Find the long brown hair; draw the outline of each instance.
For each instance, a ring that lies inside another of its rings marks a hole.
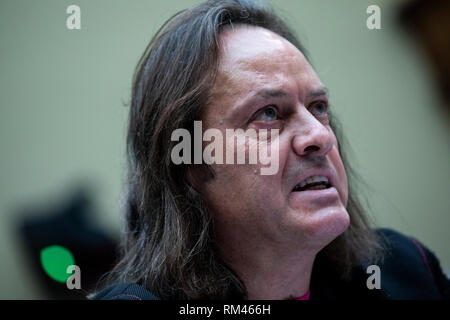
[[[210,0],[176,14],[164,24],[151,41],[139,62],[134,76],[127,141],[128,163],[129,167],[127,191],[126,226],[121,259],[108,277],[108,282],[129,282],[141,284],[161,299],[221,299],[246,297],[245,285],[232,269],[223,262],[214,247],[211,232],[211,217],[206,210],[201,195],[193,189],[186,177],[187,165],[174,165],[170,156],[173,145],[171,134],[176,128],[187,128],[192,134],[194,120],[198,120],[207,101],[217,72],[219,55],[218,38],[223,28],[235,24],[244,24],[263,27],[285,38],[306,55],[305,50],[282,20],[269,8],[249,0]],[[364,261],[373,260],[377,255],[379,246],[354,193],[350,190],[347,208],[351,219],[350,227],[329,245],[319,253],[335,262],[343,277],[348,276],[352,267]],[[343,158],[349,178],[349,185],[351,190],[351,169],[348,162]]]

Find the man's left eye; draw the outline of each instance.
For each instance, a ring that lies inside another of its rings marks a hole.
[[[272,105],[265,107],[259,111],[254,120],[255,121],[274,121],[278,120],[278,111],[276,107]]]
[[[319,115],[322,115],[327,114],[328,110],[328,104],[325,102],[321,101],[316,103],[311,107],[312,111],[312,113]]]

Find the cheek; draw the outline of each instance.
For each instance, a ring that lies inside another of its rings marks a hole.
[[[223,128],[219,128],[223,138],[223,164],[212,164],[211,167],[215,173],[215,178],[207,182],[201,184],[200,190],[209,206],[216,216],[220,216],[221,220],[245,219],[245,215],[250,215],[254,212],[260,213],[269,209],[273,211],[284,205],[281,181],[282,171],[284,163],[287,157],[289,145],[280,143],[277,151],[278,157],[270,157],[269,165],[261,164],[260,153],[261,149],[265,150],[264,154],[267,155],[272,153],[271,145],[261,137],[257,136],[253,136],[250,138],[245,138],[241,135],[237,138],[227,136],[227,131]],[[263,167],[273,166],[277,169],[274,174],[265,175],[261,174]],[[238,154],[244,155],[244,164],[237,164]],[[250,154],[256,155],[256,163],[249,164]],[[227,164],[227,151],[230,151],[231,159],[231,163]],[[277,162],[276,165],[271,162]]]
[[[348,195],[348,184],[346,172],[341,158],[336,146],[334,146],[332,151],[330,154],[330,159],[336,171],[338,181],[336,187],[339,193],[341,200],[345,207],[346,205],[347,207]]]

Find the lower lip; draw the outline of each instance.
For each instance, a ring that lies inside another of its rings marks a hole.
[[[320,206],[324,206],[332,204],[339,200],[339,195],[335,187],[329,187],[331,188],[316,190],[309,190],[297,192],[291,192],[290,197],[294,204],[298,203],[298,204],[312,203],[316,204]]]

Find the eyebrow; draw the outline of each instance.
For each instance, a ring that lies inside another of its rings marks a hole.
[[[277,90],[263,89],[254,94],[252,98],[249,99],[253,100],[255,98],[277,98],[289,96],[289,95],[286,91],[282,90]]]
[[[290,94],[283,90],[279,89],[263,89],[258,91],[247,101],[251,101],[258,98],[281,98],[290,96]],[[321,86],[321,87],[316,88],[307,93],[307,98],[313,98],[323,96],[328,96],[329,90],[325,86]]]
[[[328,96],[329,92],[328,88],[321,86],[321,87],[311,90],[307,95],[308,98],[313,98],[323,96]]]
[[[251,95],[248,99],[246,99],[244,103],[237,106],[232,109],[236,111],[238,110],[242,110],[242,107],[247,106],[261,99],[280,98],[285,98],[292,97],[292,95],[286,91],[281,89],[262,89]],[[324,86],[320,86],[313,89],[307,93],[306,98],[310,99],[324,96],[328,97],[328,89]]]
[[[241,104],[237,105],[236,108],[232,108],[235,110],[240,110],[244,107],[249,105],[257,101],[262,99],[279,98],[284,98],[289,97],[292,95],[287,92],[281,89],[262,89],[254,93]]]

